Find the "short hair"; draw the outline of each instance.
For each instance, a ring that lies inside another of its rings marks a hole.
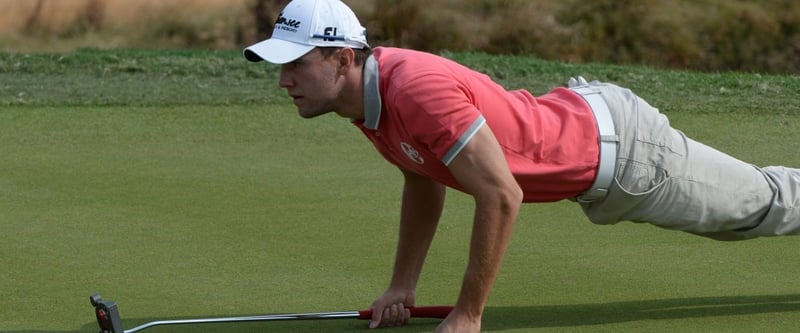
[[[354,62],[362,66],[364,65],[368,57],[372,54],[373,50],[369,47],[365,47],[359,49],[351,48],[354,52],[355,56],[354,58]],[[322,55],[326,59],[330,57],[336,52],[343,47],[317,47]]]

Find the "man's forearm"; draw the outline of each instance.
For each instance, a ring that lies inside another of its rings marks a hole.
[[[480,318],[489,295],[500,268],[521,203],[513,196],[498,195],[494,197],[482,198],[476,197],[476,208],[471,241],[469,259],[457,305],[458,310],[465,311],[469,317]]]
[[[406,174],[401,211],[401,219],[394,270],[391,287],[409,290],[415,289],[418,278],[421,272],[424,261],[436,230],[442,209],[445,195],[445,188],[440,184],[413,174]]]

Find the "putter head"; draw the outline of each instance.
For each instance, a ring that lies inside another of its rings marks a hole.
[[[121,320],[116,303],[112,301],[103,301],[99,294],[95,293],[90,298],[91,303],[95,308],[95,312],[98,324],[100,328],[99,333],[124,333],[124,328],[123,330]]]

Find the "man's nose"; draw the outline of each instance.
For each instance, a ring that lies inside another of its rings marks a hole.
[[[278,83],[281,88],[288,88],[292,86],[293,86],[293,81],[290,76],[287,72],[286,67],[287,66],[283,65],[282,64]]]

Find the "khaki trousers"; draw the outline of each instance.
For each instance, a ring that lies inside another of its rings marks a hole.
[[[741,240],[764,236],[800,234],[800,170],[782,167],[757,167],[739,160],[687,137],[681,132],[672,128],[664,115],[629,90],[614,85],[594,81],[591,87],[600,91],[610,108],[619,139],[615,177],[607,196],[601,200],[580,204],[588,218],[595,224],[612,224],[622,221],[645,222],[667,229],[683,231],[720,240]]]

